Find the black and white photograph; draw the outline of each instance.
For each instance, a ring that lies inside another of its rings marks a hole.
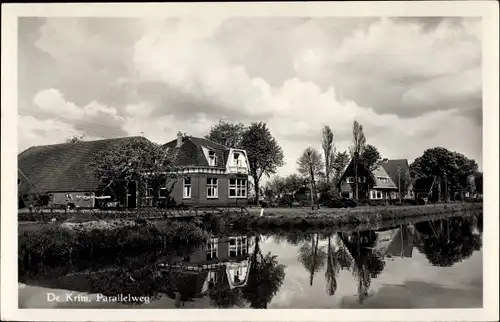
[[[89,5],[78,9],[40,4],[28,15],[29,4],[13,6],[7,23],[2,17],[2,90],[13,102],[2,101],[2,274],[9,268],[9,291],[1,290],[17,315],[35,309],[42,315],[20,315],[35,321],[48,311],[67,320],[92,318],[72,309],[98,309],[108,321],[115,319],[105,311],[121,312],[122,319],[174,319],[162,310],[175,313],[176,319],[228,320],[228,311],[233,319],[297,319],[296,308],[304,320],[316,320],[315,309],[327,309],[320,320],[379,319],[372,313],[399,308],[402,314],[385,320],[418,319],[418,314],[403,311],[413,309],[444,314],[439,319],[498,320],[498,206],[498,2],[478,1],[477,9],[451,1],[424,15],[426,3],[395,2],[393,15],[366,3],[365,11],[330,3],[282,3],[196,4],[120,4]],[[3,46],[7,33],[13,48]],[[12,32],[5,31],[8,22],[16,26]],[[492,45],[486,57],[485,44]]]

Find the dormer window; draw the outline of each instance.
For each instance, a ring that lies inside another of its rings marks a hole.
[[[217,158],[215,152],[216,151],[210,151],[208,152],[209,160],[209,165],[212,166],[216,166],[217,164]]]
[[[381,176],[377,177],[377,179],[382,183],[387,183],[389,182],[389,178]]]
[[[240,154],[241,153],[235,152],[233,155],[233,165],[237,167],[241,167],[242,165],[242,163],[240,159],[239,160]]]

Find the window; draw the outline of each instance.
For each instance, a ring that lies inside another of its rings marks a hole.
[[[161,187],[159,191],[159,198],[166,198],[168,193],[167,192],[167,188],[165,187]]]
[[[382,183],[387,183],[389,182],[389,178],[388,177],[384,177],[378,176],[377,179],[378,180]]]
[[[232,198],[246,198],[247,196],[247,180],[245,179],[230,179],[229,182],[229,197]]]
[[[191,198],[191,178],[189,177],[183,179],[183,198]]]
[[[216,178],[207,178],[207,198],[218,198],[218,179]]]
[[[383,199],[383,195],[382,191],[372,190],[370,190],[370,199]]]
[[[362,176],[363,177],[358,177],[358,182],[361,183],[365,183],[366,181],[366,177]]]
[[[215,152],[216,151],[210,151],[208,152],[209,158],[209,165],[212,166],[216,166],[217,164],[217,158]]]
[[[233,155],[233,165],[237,167],[242,167],[242,163],[240,159],[239,161],[240,153],[236,152]]]
[[[347,183],[354,183],[354,178],[352,177],[347,177],[346,180]]]
[[[248,246],[248,242],[247,237],[230,237],[229,240],[229,256],[232,257],[243,256],[247,255]]]
[[[207,245],[206,258],[207,260],[216,259],[218,258],[218,240],[217,238],[213,238],[208,241]]]

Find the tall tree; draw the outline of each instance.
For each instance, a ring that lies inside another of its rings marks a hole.
[[[246,150],[250,169],[250,175],[253,179],[254,182],[256,201],[259,205],[260,189],[259,183],[263,175],[269,176],[276,173],[278,167],[281,167],[284,163],[284,155],[281,147],[273,136],[265,123],[260,122],[258,123],[252,123],[248,129],[243,134],[241,144],[242,148]]]
[[[359,199],[358,190],[358,167],[360,163],[360,157],[364,150],[366,143],[366,139],[364,134],[363,127],[356,119],[353,123],[353,138],[352,143],[350,147],[350,152],[352,160],[354,164],[355,173],[354,177],[355,183],[355,197],[357,201]]]
[[[329,126],[324,126],[322,133],[322,146],[324,154],[324,160],[325,168],[324,172],[325,174],[325,178],[327,185],[330,183],[332,169],[333,159],[335,158],[335,154],[334,135],[332,131]]]
[[[373,171],[379,167],[381,163],[382,159],[381,155],[377,148],[374,146],[369,144],[364,147],[363,151],[360,156],[360,164],[363,164],[369,171]]]
[[[301,187],[304,185],[304,179],[299,176],[300,175],[295,174],[291,174],[286,177],[285,178],[285,193],[289,194],[293,194],[295,192]]]
[[[90,165],[95,179],[99,181],[101,189],[106,189],[121,188],[117,181],[137,181],[140,198],[145,196],[146,190],[146,184],[149,183],[154,191],[159,191],[160,187],[169,187],[177,178],[173,155],[167,150],[160,145],[152,142],[144,138],[135,138],[130,140],[117,142],[108,150],[95,154]],[[159,194],[153,193],[153,203],[156,203]],[[171,189],[167,191],[167,196]]]
[[[303,176],[309,179],[311,186],[311,198],[314,202],[314,197],[316,193],[316,179],[321,173],[324,167],[324,164],[322,156],[320,152],[312,147],[307,147],[297,161],[298,168],[298,172]],[[314,209],[314,203],[310,206]]]
[[[435,147],[424,151],[423,155],[415,159],[410,166],[410,170],[413,177],[418,178],[432,178],[436,180],[438,191],[443,192],[446,200],[459,193],[463,195],[463,191],[471,189],[469,178],[474,175],[478,167],[475,161],[467,158],[462,154],[450,151],[441,147]],[[438,197],[440,201],[443,193],[439,193]]]
[[[347,151],[343,151],[345,152],[337,152],[333,161],[332,166],[335,172],[335,183],[337,184],[339,180],[349,163],[350,159],[349,160],[349,155]]]
[[[205,138],[212,141],[227,147],[236,148],[241,148],[242,143],[243,135],[245,131],[245,126],[241,123],[231,123],[220,120],[218,124],[212,126],[209,134],[205,136]]]

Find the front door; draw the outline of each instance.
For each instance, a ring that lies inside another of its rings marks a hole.
[[[137,182],[135,181],[130,181],[128,182],[127,201],[127,207],[130,208],[136,208],[137,206]]]

